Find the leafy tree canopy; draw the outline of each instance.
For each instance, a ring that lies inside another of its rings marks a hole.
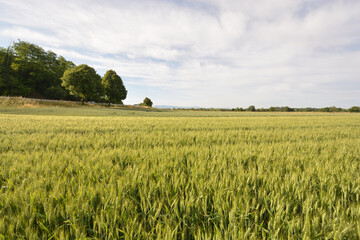
[[[117,73],[113,70],[108,70],[102,79],[102,83],[104,87],[106,100],[110,103],[122,103],[123,100],[126,99],[127,93],[127,91],[120,76],[116,74]]]
[[[30,97],[42,97],[54,99],[63,99],[69,96],[66,90],[61,87],[61,81],[60,79],[67,68],[75,66],[72,62],[66,61],[62,56],[58,57],[53,51],[46,51],[37,45],[22,41],[19,41],[14,43],[6,49],[2,48],[0,50],[0,72],[3,80],[0,89],[0,94],[5,95],[12,95]],[[52,95],[52,89],[54,89],[57,88],[62,94],[56,96]]]
[[[251,111],[256,111],[256,109],[254,105],[252,105],[248,107],[248,110]]]
[[[101,78],[96,72],[93,68],[85,64],[83,64],[66,70],[62,78],[62,86],[69,90],[70,94],[81,98],[82,103],[86,100],[99,101],[103,94],[103,87],[101,83]]]
[[[347,111],[352,112],[360,112],[360,107],[358,106],[354,106],[348,109],[350,110]]]
[[[143,101],[144,102],[140,105],[151,107],[152,107],[153,103],[150,99],[146,97]]]

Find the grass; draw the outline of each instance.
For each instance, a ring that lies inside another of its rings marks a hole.
[[[160,110],[155,111],[94,108],[59,108],[0,108],[0,238],[53,239],[206,239],[356,239],[360,238],[360,118],[359,114],[261,113],[204,112]]]
[[[332,113],[310,112],[294,112],[290,113],[282,112],[236,112],[228,111],[224,112],[218,111],[202,111],[180,110],[157,109],[141,108],[134,107],[132,108],[128,106],[124,107],[114,107],[110,108],[98,107],[84,107],[80,106],[76,107],[48,107],[40,106],[26,107],[22,106],[17,108],[11,107],[5,107],[0,105],[0,114],[21,115],[37,115],[60,116],[98,116],[102,117],[106,116],[113,117],[119,116],[128,117],[292,117],[331,116],[343,116],[352,115],[349,113]]]
[[[15,108],[13,107],[20,108],[58,108],[56,107],[65,108],[105,108],[103,107],[112,108],[116,107],[123,109],[143,109],[145,110],[150,108],[144,106],[137,106],[117,104],[113,104],[110,106],[108,106],[108,103],[102,103],[86,102],[82,103],[77,101],[53,100],[47,99],[38,99],[18,97],[14,97],[0,96],[0,108]]]
[[[81,103],[72,101],[51,100],[47,100],[33,99],[18,97],[8,97],[0,96],[0,107],[5,108],[15,108],[13,107],[22,108],[29,108],[50,107],[82,107]]]

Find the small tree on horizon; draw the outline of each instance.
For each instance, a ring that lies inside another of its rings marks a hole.
[[[146,97],[143,101],[144,102],[140,105],[151,107],[152,107],[153,103],[150,99]]]
[[[248,107],[248,110],[251,111],[256,111],[256,109],[254,105],[252,105]]]

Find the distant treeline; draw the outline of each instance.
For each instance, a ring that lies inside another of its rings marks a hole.
[[[103,102],[114,103],[121,103],[126,97],[127,91],[123,84],[122,79],[112,70],[107,71],[102,79],[92,67],[83,64],[78,66],[51,51],[46,51],[42,48],[34,44],[19,40],[7,48],[0,48],[0,95],[5,96],[19,96],[31,98],[62,100],[74,100]]]
[[[182,110],[203,111],[235,111],[242,112],[240,111],[247,112],[360,112],[360,107],[358,106],[354,106],[348,109],[334,107],[314,108],[309,107],[307,108],[292,108],[287,106],[283,107],[279,107],[261,108],[256,109],[255,106],[252,105],[247,108],[231,108],[233,109],[225,108],[175,108],[178,110]]]
[[[233,108],[232,111],[250,111],[269,112],[360,112],[360,107],[358,106],[354,106],[348,109],[340,108],[334,106],[321,108],[314,108],[310,107],[304,108],[293,108],[286,106],[282,107],[278,107],[262,108],[256,109],[253,105],[246,108]]]

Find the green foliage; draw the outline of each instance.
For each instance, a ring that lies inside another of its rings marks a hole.
[[[11,66],[14,60],[14,53],[12,48],[8,47],[7,49],[1,48],[0,49],[0,94],[5,95],[22,95],[29,94],[30,90],[29,88],[25,87],[18,77],[16,75]]]
[[[270,107],[268,110],[268,111],[273,112],[293,112],[296,110],[293,108],[291,108],[287,106],[283,107]],[[265,110],[267,109],[263,110],[263,111],[267,111]]]
[[[248,107],[248,110],[251,111],[256,111],[256,109],[254,105],[252,105]]]
[[[20,41],[14,44],[14,61],[11,66],[12,68],[20,79],[24,86],[28,87],[31,91],[28,96],[35,96],[39,94],[42,95],[49,86],[54,85],[55,78],[51,72],[51,68],[52,62],[56,61],[56,57],[52,53],[48,54],[40,47],[36,45],[26,42]]]
[[[348,109],[350,110],[347,111],[352,112],[360,112],[360,107],[358,106],[354,106]]]
[[[233,108],[232,111],[241,111],[239,112],[245,111],[245,109],[237,107],[238,108]]]
[[[103,87],[101,83],[101,78],[92,67],[87,65],[83,64],[66,70],[62,78],[62,86],[69,90],[70,94],[76,96],[80,98],[83,103],[85,100],[92,101],[99,101],[103,94]]]
[[[139,105],[150,107],[152,107],[153,103],[150,99],[146,97],[143,101],[144,102]]]
[[[111,70],[108,70],[102,79],[102,83],[104,87],[105,91],[106,99],[109,103],[122,103],[123,100],[126,99],[127,93],[127,91],[120,76],[117,75],[115,71]]]
[[[51,96],[50,100],[51,99],[67,99],[68,97],[68,93],[65,88],[59,85],[57,86],[53,86],[49,87],[45,92],[46,97],[47,96]]]
[[[5,67],[4,60],[6,52],[1,48],[0,49],[0,89],[5,86]]]
[[[323,114],[204,112],[196,112],[199,116],[212,114],[220,117],[156,117],[159,113],[150,110],[142,112],[154,113],[154,117],[110,116],[115,110],[111,109],[99,110],[101,114],[96,117],[22,115],[24,109],[18,109],[20,115],[0,114],[0,163],[0,237],[25,239],[205,239],[359,239],[360,211],[360,175],[359,168],[360,120],[358,114]],[[175,111],[174,113],[195,114],[191,111]],[[34,114],[38,109],[30,109]]]
[[[107,102],[120,103],[126,98],[127,92],[120,77],[112,70],[107,72],[103,80],[106,94],[101,84],[101,80],[100,76],[96,74],[95,70],[81,66],[75,70],[70,70],[75,68],[75,64],[61,56],[57,56],[53,51],[46,51],[41,47],[31,43],[19,40],[7,49],[0,48],[0,95],[13,96],[54,99],[71,100],[78,100],[79,98],[83,101],[87,100],[102,101],[105,93]],[[74,73],[81,68],[83,72]],[[61,77],[65,77],[64,82]]]
[[[281,107],[273,107],[273,106],[267,109],[268,108],[261,108],[255,109],[255,107],[254,106],[250,106],[248,109],[238,108],[233,108],[232,111],[248,111],[267,112],[343,112],[350,111],[345,109],[333,106],[332,107],[316,108],[309,108],[311,107],[303,108],[292,108],[287,106]]]
[[[61,88],[61,77],[67,68],[74,66],[73,62],[66,61],[63,57],[59,57],[54,53],[50,51],[45,51],[39,46],[23,41],[18,41],[7,49],[0,49],[0,74],[2,81],[0,88],[0,94],[4,95],[17,96],[33,97],[48,98],[52,99],[57,98],[61,99],[68,98],[68,94],[63,88],[62,90],[63,94],[59,95],[60,94],[53,95],[53,89]]]
[[[329,112],[340,112],[344,109],[341,108],[338,108],[334,106],[330,106],[332,107],[329,107]]]

